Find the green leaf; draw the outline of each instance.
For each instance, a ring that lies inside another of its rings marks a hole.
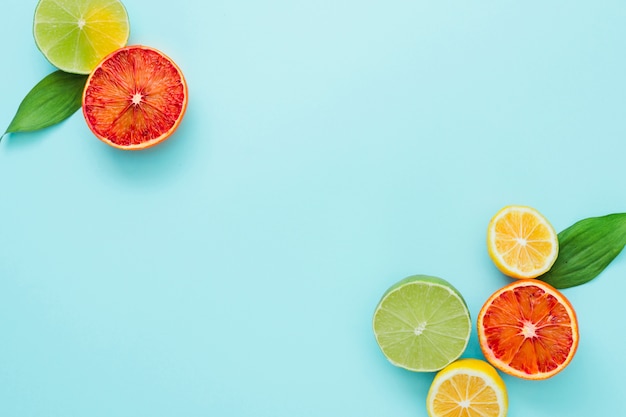
[[[559,254],[555,263],[550,270],[538,278],[557,288],[562,289],[583,284],[597,277],[619,254],[626,244],[626,213],[617,213],[604,216],[585,219],[578,222],[558,234],[559,244]]]
[[[50,74],[43,79],[25,96],[8,128],[2,137],[9,133],[33,131],[49,127],[66,119],[78,110],[82,104],[82,94],[88,75],[71,74],[59,70]]]

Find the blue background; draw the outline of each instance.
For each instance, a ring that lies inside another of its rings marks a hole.
[[[425,416],[425,396],[434,374],[416,374],[391,366],[379,351],[370,328],[374,308],[387,286],[415,273],[437,275],[453,283],[465,297],[474,319],[488,295],[510,281],[496,270],[485,251],[485,231],[490,217],[505,204],[526,204],[541,210],[559,231],[583,218],[625,211],[626,6],[623,1],[585,2],[505,1],[201,0],[125,0],[131,23],[131,43],[157,47],[176,61],[185,73],[191,91],[188,112],[175,135],[154,149],[132,153],[112,149],[92,136],[80,114],[41,132],[6,136],[0,146],[0,415],[9,417],[264,416]],[[578,353],[568,368],[552,379],[535,383],[505,376],[510,398],[510,416],[555,416],[626,415],[625,382],[626,259],[622,253],[594,282],[564,291],[578,312],[581,335]],[[35,1],[2,2],[0,125],[7,127],[25,93],[53,69],[37,49],[31,34]],[[482,358],[474,330],[465,356]]]

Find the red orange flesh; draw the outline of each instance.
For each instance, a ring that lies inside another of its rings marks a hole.
[[[536,280],[521,280],[508,285],[497,291],[489,298],[480,311],[477,324],[480,345],[484,355],[490,363],[504,372],[525,379],[546,379],[558,373],[570,363],[577,349],[579,337],[577,319],[573,308],[570,303],[560,292],[544,282]]]
[[[186,81],[179,67],[168,57],[156,49],[144,46],[129,46],[115,51],[103,59],[88,78],[83,95],[83,112],[88,126],[97,137],[106,143],[117,148],[131,150],[144,149],[155,145],[166,139],[175,131],[183,117],[187,106],[188,92]]]

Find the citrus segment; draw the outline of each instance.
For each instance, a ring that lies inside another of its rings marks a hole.
[[[427,396],[427,410],[430,417],[506,417],[508,406],[508,394],[503,380],[494,368],[485,361],[476,359],[461,359],[454,362],[439,372],[435,377],[432,383]]]
[[[557,290],[545,283],[537,280],[520,280],[508,285],[494,293],[485,303],[478,315],[477,326],[480,346],[487,360],[502,371],[512,375],[526,379],[546,379],[558,373],[570,363],[577,349],[579,338],[576,314],[569,301]]]
[[[534,278],[548,271],[554,263],[558,255],[558,237],[553,227],[543,215],[533,208],[524,206],[507,206],[500,210],[491,220],[488,226],[487,245],[489,255],[500,271],[506,275],[515,278]]]
[[[148,148],[161,142],[167,138],[175,131],[183,117],[187,106],[188,90],[183,74],[177,65],[163,53],[153,48],[142,46],[131,46],[114,51],[100,63],[87,80],[83,96],[83,112],[89,127],[96,136],[109,145],[122,149],[133,150]]]
[[[56,67],[66,72],[84,74],[90,73],[103,58],[113,51],[126,45],[129,37],[130,29],[128,16],[125,8],[119,0],[40,0],[35,11],[33,32],[36,44],[47,59]]]
[[[376,308],[373,320],[373,328],[377,342],[383,353],[392,364],[413,371],[435,371],[441,369],[459,357],[466,348],[471,330],[471,323],[469,311],[460,293],[448,282],[440,278],[420,275],[416,275],[405,279],[392,286],[383,296]]]

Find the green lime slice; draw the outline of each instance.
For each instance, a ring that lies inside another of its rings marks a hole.
[[[375,310],[373,321],[373,328],[376,340],[384,355],[392,364],[412,371],[429,372],[440,370],[460,357],[467,347],[471,329],[470,313],[462,296],[450,283],[440,278],[422,275],[416,275],[404,279],[387,290]]]
[[[82,74],[89,74],[104,57],[115,50],[125,46],[128,40],[130,31],[128,15],[124,6],[119,0],[40,0],[35,10],[33,32],[37,46],[48,60],[56,67],[66,72]]]

